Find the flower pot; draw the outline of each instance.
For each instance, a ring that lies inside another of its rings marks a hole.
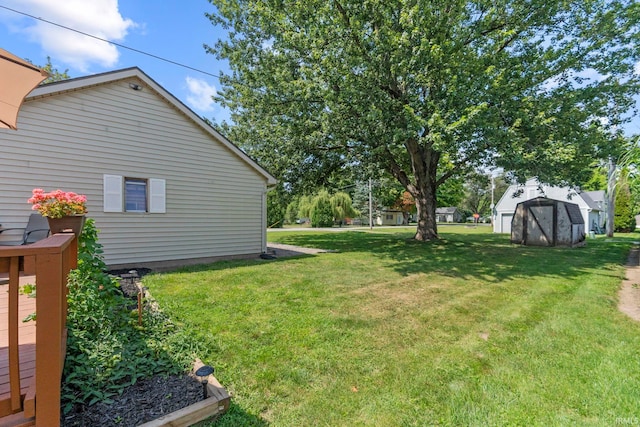
[[[75,215],[71,216],[65,216],[61,218],[53,218],[47,217],[51,234],[64,233],[74,233],[78,237],[82,230],[85,219],[85,215]]]

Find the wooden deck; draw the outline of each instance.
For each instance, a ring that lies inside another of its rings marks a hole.
[[[0,366],[0,413],[10,412],[9,358],[8,341],[8,286],[7,282],[8,274],[0,274],[0,320]],[[18,327],[19,335],[20,382],[21,394],[23,396],[32,383],[35,371],[35,352],[36,332],[35,321],[20,323]],[[19,320],[23,319],[36,310],[36,300],[20,294],[19,299]],[[35,284],[35,276],[22,276],[19,281],[21,286],[28,283]]]

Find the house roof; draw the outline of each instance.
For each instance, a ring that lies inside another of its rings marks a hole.
[[[523,192],[528,188],[542,188],[548,194],[549,191],[556,190],[562,190],[567,192],[562,199],[566,198],[569,200],[573,200],[574,204],[577,201],[576,196],[577,195],[591,211],[602,211],[604,207],[603,203],[605,199],[605,191],[597,191],[581,192],[577,193],[569,187],[560,187],[541,185],[536,178],[529,178],[524,185],[519,183],[510,185],[496,204],[496,207],[501,206],[508,198],[512,198],[520,190],[519,197],[513,198],[516,199],[522,198],[526,200],[526,196]],[[557,193],[555,198],[558,198]]]
[[[605,199],[605,191],[601,190],[596,191],[591,191],[579,193],[583,199],[591,209],[596,210],[603,210],[604,203]]]
[[[436,214],[451,214],[456,212],[458,208],[454,207],[438,207],[440,208],[436,208]]]
[[[156,92],[178,111],[191,120],[255,170],[258,174],[263,176],[267,181],[268,187],[277,184],[277,180],[242,150],[224,136],[217,131],[177,98],[136,66],[129,68],[55,82],[40,86],[33,90],[25,100],[31,100],[89,88],[125,79],[136,78],[140,80],[148,87]]]

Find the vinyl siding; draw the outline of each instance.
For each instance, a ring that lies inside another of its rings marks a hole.
[[[515,211],[517,204],[536,197],[541,196],[556,200],[564,201],[578,205],[582,214],[585,223],[589,225],[589,207],[582,197],[574,191],[566,187],[543,186],[543,193],[538,190],[538,182],[534,179],[529,179],[524,186],[520,185],[511,185],[506,191],[498,202],[495,207],[496,216],[494,222],[494,232],[499,233],[507,233],[511,231],[509,226],[507,229],[502,218],[506,216],[511,217]],[[513,195],[519,188],[524,190],[519,196],[514,198]]]
[[[95,219],[107,264],[118,264],[261,253],[264,249],[264,211],[262,199],[267,183],[265,178],[246,162],[147,85],[141,92],[129,88],[129,82],[144,83],[136,79],[130,78],[101,85],[26,101],[19,114],[18,131],[0,130],[0,144],[2,151],[0,174],[0,223],[6,227],[24,225],[31,208],[27,201],[33,188],[39,187],[49,191],[58,188],[87,195],[88,216]],[[166,213],[103,213],[103,178],[104,174],[147,179],[157,178],[166,180]]]

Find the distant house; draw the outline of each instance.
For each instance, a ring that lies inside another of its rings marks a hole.
[[[109,266],[138,266],[142,263],[154,263],[158,266],[205,262],[223,257],[256,255],[266,251],[266,192],[277,183],[275,178],[137,67],[42,85],[30,93],[20,110],[18,131],[0,130],[0,144],[2,151],[0,162],[0,221],[4,227],[24,227],[31,210],[27,201],[33,188],[73,191],[87,196],[88,217],[94,218],[104,247],[104,259]]]
[[[436,209],[436,221],[441,222],[458,223],[463,221],[463,216],[461,212],[455,207],[441,207]]]
[[[404,215],[403,211],[397,210],[383,210],[376,218],[376,225],[382,226],[384,225],[388,226],[389,225],[404,225]]]
[[[568,187],[560,187],[540,185],[536,179],[532,178],[523,185],[516,184],[509,186],[494,208],[493,231],[497,233],[511,233],[512,220],[518,203],[541,197],[573,203],[578,205],[584,221],[586,232],[602,228],[605,220],[605,196],[604,191],[576,192]]]

